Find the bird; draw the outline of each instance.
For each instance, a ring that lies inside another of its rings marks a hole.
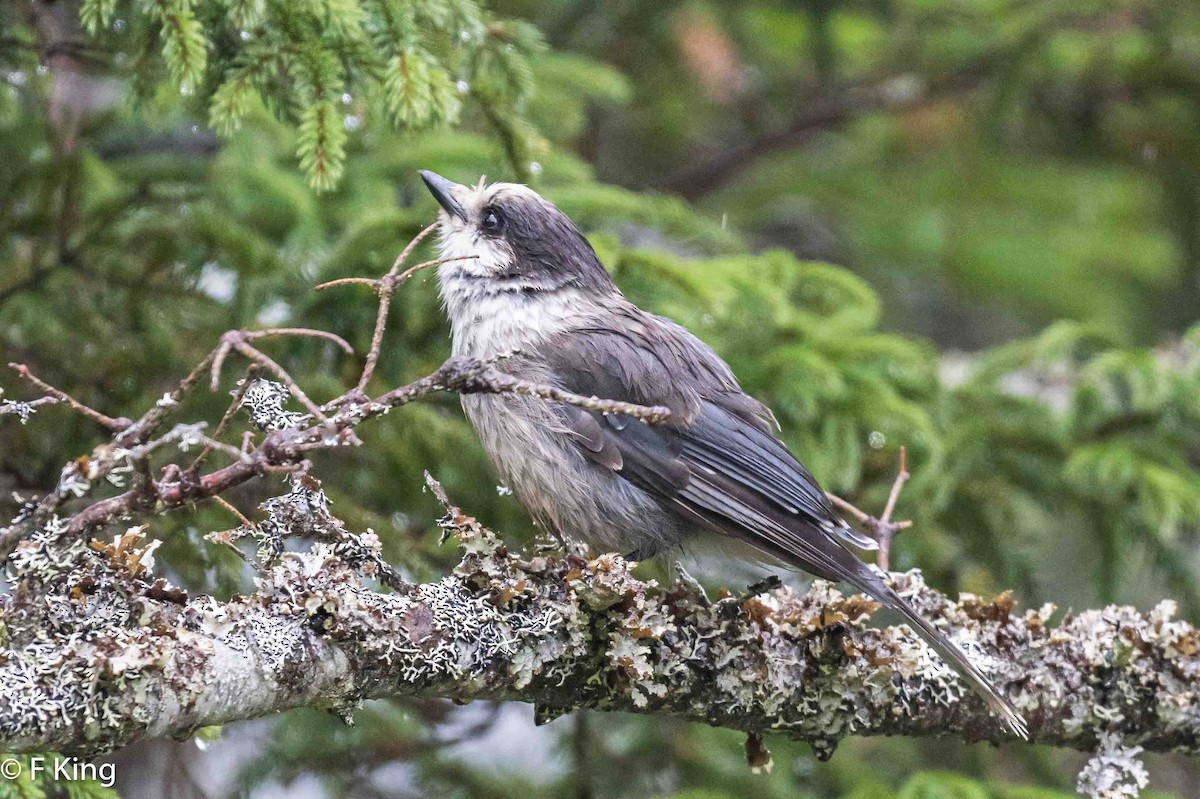
[[[641,309],[623,295],[580,230],[559,208],[525,185],[503,182],[462,186],[426,169],[418,172],[440,207],[438,214],[439,293],[450,323],[453,355],[481,359],[507,354],[497,365],[511,376],[583,395],[669,409],[667,421],[653,426],[631,417],[518,394],[468,393],[461,396],[463,409],[499,475],[538,524],[560,537],[639,560],[663,555],[704,534],[733,539],[770,558],[829,581],[845,583],[895,611],[978,693],[1016,736],[1029,737],[1024,718],[957,645],[915,609],[853,551],[875,549],[876,541],[842,521],[816,480],[778,437],[778,423],[769,408],[743,391],[730,367],[715,351],[678,323]]]

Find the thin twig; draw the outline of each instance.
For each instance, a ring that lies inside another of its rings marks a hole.
[[[900,530],[912,525],[912,521],[898,522],[892,522],[891,517],[900,493],[910,476],[906,466],[906,448],[901,445],[899,456],[899,469],[893,484],[883,513],[879,520],[877,536],[879,543],[877,563],[885,571],[889,570],[890,563],[890,548],[894,535]]]
[[[133,426],[133,421],[127,418],[116,418],[110,417],[88,406],[72,397],[65,392],[45,382],[32,373],[28,366],[10,361],[8,365],[17,372],[20,377],[30,383],[44,393],[70,405],[74,410],[104,427],[116,433],[121,433]]]
[[[873,517],[846,500],[832,493],[826,494],[830,501],[841,510],[855,518],[859,523],[868,530],[878,543],[877,563],[885,572],[890,568],[890,549],[893,538],[899,531],[912,527],[912,520],[892,521],[891,519],[900,493],[910,476],[906,466],[906,448],[901,446],[899,470],[891,488],[884,510],[880,517]]]
[[[848,501],[830,492],[826,492],[826,495],[832,503],[842,511],[852,516],[861,524],[866,524],[872,517]]]
[[[203,442],[205,448],[208,452],[219,451],[236,460],[244,460],[247,455],[236,447],[208,436],[202,436],[200,440]]]
[[[327,418],[317,405],[312,401],[298,384],[284,368],[268,356],[256,348],[238,339],[233,345],[233,349],[249,359],[258,363],[278,378],[307,410],[320,422],[327,421]]]
[[[219,440],[230,420],[237,411],[248,388],[257,376],[259,369],[258,364],[252,364],[247,370],[236,390],[232,392],[233,398],[220,420],[211,437],[214,441]],[[213,448],[206,446],[189,467],[188,471],[195,472],[203,461],[211,452]],[[244,439],[241,451],[231,447],[235,452],[244,455],[246,451]]]
[[[205,362],[211,362],[210,379],[210,390],[214,392],[218,390],[220,378],[224,363],[230,353],[236,351],[246,355],[239,347],[261,338],[276,336],[299,336],[320,337],[334,342],[348,354],[353,354],[353,347],[341,337],[333,333],[307,328],[291,327],[287,328],[273,328],[258,330],[247,330],[229,331],[222,335],[218,344]],[[283,369],[277,365],[272,370],[279,374]],[[255,349],[258,354],[265,358],[261,352]],[[323,420],[323,416],[317,416]]]
[[[215,502],[239,518],[242,524],[247,527],[254,527],[253,523],[232,504],[219,495],[211,497]]]
[[[378,285],[379,303],[375,327],[368,353],[360,379],[356,387],[356,393],[363,395],[378,362],[392,296],[398,284],[394,278],[409,256],[422,240],[434,230],[434,226],[430,225],[419,232],[402,251],[391,268]]]
[[[313,290],[322,291],[327,289],[344,285],[367,285],[372,287],[376,287],[380,280],[376,278],[356,277],[346,277],[325,282],[315,286]]]
[[[366,387],[376,368],[380,354],[392,297],[396,290],[420,270],[441,265],[450,262],[475,259],[479,256],[461,256],[440,258],[423,262],[413,266],[398,275],[396,271],[412,247],[411,243],[386,276],[379,279],[361,278],[355,277],[338,279],[317,285],[315,290],[322,290],[339,285],[369,285],[380,295],[380,302],[370,347],[359,382],[353,395],[364,396]],[[335,408],[340,402],[334,401],[331,405]],[[422,236],[432,228],[428,228],[420,234]]]
[[[335,343],[348,355],[353,355],[354,351],[351,345],[342,337],[330,332],[306,328],[288,327],[290,328],[276,328],[248,331],[244,334],[247,340],[255,340],[275,336],[304,336],[324,338]]]
[[[901,446],[899,453],[899,469],[888,498],[883,514],[879,519],[886,524],[890,520],[900,493],[903,487],[910,477],[906,467],[906,447]]]
[[[224,362],[229,354],[232,350],[232,343],[227,340],[228,333],[221,337],[218,347],[214,350],[213,357],[211,364],[210,387],[210,391],[215,393],[219,387],[220,377],[223,367]]]
[[[427,261],[415,265],[394,277],[395,288],[399,288],[413,276],[418,272],[427,268],[434,267],[453,262],[469,260],[477,260],[479,256],[472,255],[468,256],[450,256]]]
[[[366,285],[371,287],[379,294],[379,305],[371,342],[361,375],[354,391],[347,395],[357,398],[366,397],[366,388],[376,369],[380,355],[392,298],[396,290],[420,270],[455,261],[475,259],[479,256],[463,256],[449,257],[426,261],[415,265],[402,272],[399,271],[420,242],[436,228],[432,225],[422,229],[403,250],[385,275],[378,279],[351,277],[332,280],[316,285],[315,290],[319,291],[341,285]],[[336,401],[329,406],[336,407],[342,403]]]

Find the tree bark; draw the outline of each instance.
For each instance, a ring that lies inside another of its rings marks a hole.
[[[259,571],[259,592],[223,603],[206,596],[192,598],[152,574],[152,547],[142,547],[137,528],[110,545],[84,544],[59,523],[23,541],[8,564],[15,589],[2,611],[4,647],[0,652],[0,752],[57,751],[96,754],[154,735],[185,736],[196,729],[302,706],[323,706],[347,714],[365,698],[410,695],[534,702],[541,720],[578,708],[670,715],[751,732],[775,731],[809,742],[825,757],[845,735],[948,735],[1000,742],[1009,737],[997,719],[906,627],[868,627],[875,603],[818,581],[804,594],[787,588],[711,601],[685,574],[669,587],[638,579],[620,556],[521,559],[472,519],[451,506],[445,524],[466,552],[451,576],[385,593],[373,587],[377,562],[343,541],[285,555]],[[1051,623],[1052,606],[1017,614],[1007,593],[987,602],[969,595],[952,602],[911,573],[891,575],[892,584],[968,649],[1025,716],[1037,743],[1091,750],[1106,736],[1154,751],[1200,751],[1200,634],[1186,622],[1174,621],[1169,601],[1145,614],[1127,606],[1088,611]]]

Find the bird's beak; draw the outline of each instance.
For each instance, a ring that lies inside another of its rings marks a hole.
[[[433,172],[426,170],[418,170],[419,174],[433,196],[445,211],[449,214],[458,217],[462,222],[467,222],[467,215],[460,203],[453,196],[451,191],[463,187]]]

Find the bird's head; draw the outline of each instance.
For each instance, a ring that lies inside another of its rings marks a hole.
[[[527,186],[508,183],[485,184],[482,180],[474,187],[458,184],[429,171],[421,170],[420,175],[441,207],[439,218],[441,255],[467,259],[442,265],[443,275],[470,281],[487,290],[512,290],[526,292],[551,291],[567,288],[586,293],[608,293],[617,291],[587,240],[564,213]]]

